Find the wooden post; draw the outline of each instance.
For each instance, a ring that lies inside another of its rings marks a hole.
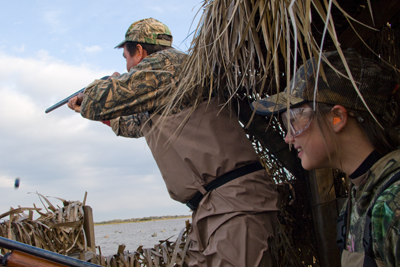
[[[84,199],[83,202],[83,206],[87,205],[86,204],[87,195],[87,191],[85,191]]]
[[[30,209],[28,219],[29,221],[33,221],[33,211],[31,210]]]
[[[335,189],[333,185],[333,174],[332,169],[321,169],[309,172],[309,177],[311,193],[311,201],[317,245],[317,249],[321,266],[328,267],[340,267],[341,265],[340,252],[336,245],[336,222],[338,215],[337,202],[336,200]]]
[[[12,239],[11,223],[11,218],[8,222],[8,230],[7,237],[8,239]]]
[[[89,206],[83,206],[84,216],[84,230],[86,238],[87,246],[92,252],[96,252],[95,245],[95,237],[94,226],[92,208]]]
[[[8,223],[8,235],[7,233],[8,239],[12,240],[14,239],[14,235],[12,233],[12,228],[11,230],[12,224],[13,219],[14,221],[14,215],[12,214],[10,214],[10,217]],[[10,211],[14,210],[11,206]]]

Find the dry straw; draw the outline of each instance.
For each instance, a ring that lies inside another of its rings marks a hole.
[[[193,104],[201,102],[205,96],[224,95],[227,103],[241,92],[245,91],[248,98],[256,99],[265,94],[274,94],[282,89],[282,83],[289,84],[290,79],[294,76],[298,67],[309,58],[314,57],[320,62],[327,60],[321,56],[325,49],[338,50],[347,72],[339,74],[352,81],[354,88],[366,104],[358,89],[345,60],[335,26],[335,18],[331,15],[332,9],[339,10],[341,22],[348,22],[351,27],[358,24],[377,32],[378,30],[359,22],[342,8],[337,0],[204,0],[201,8],[203,11],[189,51],[189,58],[184,65],[180,83],[176,91],[170,92],[168,102],[162,114],[167,115],[186,97],[194,98]],[[316,21],[323,26],[316,36],[315,31]],[[322,79],[326,80],[322,69],[318,67],[316,71]],[[365,5],[373,16],[370,0],[366,0]],[[376,50],[363,41],[365,47],[371,51]],[[325,44],[329,39],[329,48]]]
[[[4,219],[6,216],[10,216],[10,219],[5,221],[0,224],[0,236],[4,237],[37,247],[65,255],[73,253],[80,252],[85,250],[85,242],[83,230],[83,215],[82,204],[78,201],[70,202],[60,199],[64,203],[63,207],[54,207],[49,200],[41,194],[37,193],[41,201],[43,200],[47,203],[48,208],[44,204],[46,212],[41,212],[42,209],[37,207],[29,208],[20,207],[16,209],[11,208],[9,212],[4,213],[0,215],[0,219]],[[33,210],[39,214],[39,218],[33,221]],[[29,214],[24,213],[28,210]],[[4,248],[2,252],[4,256]]]
[[[83,226],[84,220],[83,204],[79,201],[67,201],[60,198],[55,198],[63,202],[63,207],[55,206],[42,194],[36,193],[46,210],[43,213],[41,208],[37,208],[35,204],[33,208],[23,207],[13,209],[0,215],[0,219],[4,220],[0,225],[0,236],[33,246],[54,252],[94,263],[102,266],[123,267],[128,267],[132,266],[137,267],[169,267],[188,266],[189,259],[187,252],[190,243],[187,236],[190,226],[189,220],[186,222],[186,226],[182,229],[175,241],[170,241],[171,237],[165,240],[162,240],[152,248],[144,248],[141,246],[135,251],[130,252],[125,250],[125,245],[120,245],[114,255],[102,255],[100,246],[98,247],[99,255],[88,249]],[[39,215],[38,219],[33,220],[33,212],[37,212]],[[1,248],[2,255],[8,252],[5,248]]]

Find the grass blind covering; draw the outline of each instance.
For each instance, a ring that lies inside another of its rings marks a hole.
[[[180,84],[176,91],[170,94],[170,101],[164,113],[168,114],[177,103],[186,95],[196,96],[199,101],[206,95],[221,93],[228,97],[229,102],[240,92],[245,92],[246,97],[255,99],[266,94],[273,94],[284,89],[299,66],[312,56],[319,60],[322,51],[337,50],[342,56],[342,50],[353,46],[365,55],[369,53],[397,69],[399,58],[398,51],[399,41],[393,38],[398,36],[398,23],[388,23],[389,16],[397,17],[392,13],[399,10],[398,1],[384,0],[390,4],[369,0],[344,1],[340,0],[288,0],[284,1],[272,0],[205,0],[200,10],[201,16],[199,24],[195,30],[193,39],[189,53],[190,57],[184,66]],[[375,35],[375,42],[367,40]],[[207,92],[198,93],[200,87]],[[321,79],[325,78],[323,72],[320,70]],[[381,11],[382,5],[386,5],[385,9]],[[364,34],[368,39],[362,39]],[[351,38],[346,37],[350,34]]]
[[[124,266],[128,267],[132,266],[136,267],[177,266],[188,266],[189,257],[187,256],[187,252],[189,245],[187,238],[187,234],[190,229],[190,223],[186,220],[186,225],[180,232],[178,236],[171,237],[165,240],[161,240],[151,248],[138,247],[135,251],[125,251],[125,245],[116,246],[116,253],[112,255],[102,255],[100,247],[96,247],[96,251],[92,251],[87,247],[83,225],[84,214],[83,213],[83,204],[79,201],[67,201],[63,199],[57,198],[63,203],[62,207],[53,205],[48,198],[41,194],[37,193],[44,207],[45,211],[34,204],[32,208],[24,207],[13,209],[0,215],[0,236],[33,246],[94,263],[103,266],[119,267]],[[9,251],[0,247],[2,256]],[[34,220],[32,212],[38,213],[39,217]]]

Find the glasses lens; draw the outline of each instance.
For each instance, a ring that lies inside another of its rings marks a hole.
[[[298,135],[308,128],[312,120],[313,116],[313,110],[310,108],[296,108],[288,111],[282,114],[282,117],[284,125],[288,131],[290,126],[290,132],[293,137]]]

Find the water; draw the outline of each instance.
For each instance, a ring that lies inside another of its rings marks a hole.
[[[175,219],[129,223],[121,224],[99,225],[94,226],[96,246],[100,246],[101,248],[102,255],[106,256],[116,254],[118,249],[118,246],[123,244],[126,245],[125,250],[134,251],[141,245],[146,248],[154,247],[154,245],[159,243],[159,240],[164,240],[172,236],[171,241],[175,241],[180,232],[185,226],[185,221],[190,219],[188,218],[181,218],[179,219]],[[153,237],[154,233],[158,236]],[[95,253],[99,253],[98,249]]]

